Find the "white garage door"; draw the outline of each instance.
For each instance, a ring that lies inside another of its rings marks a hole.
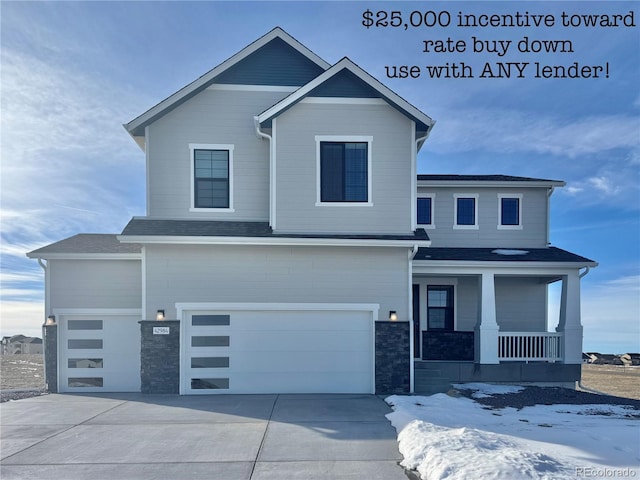
[[[140,315],[127,315],[120,313],[89,313],[79,313],[58,315],[59,343],[59,392],[140,392]]]
[[[333,310],[310,311],[304,310],[278,310],[262,311],[240,310],[192,310],[183,312],[183,344],[181,392],[187,394],[233,393],[373,393],[373,311]]]

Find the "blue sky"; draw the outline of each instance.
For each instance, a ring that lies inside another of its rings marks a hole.
[[[24,253],[77,233],[118,233],[132,216],[145,214],[144,155],[121,126],[279,25],[329,63],[348,57],[438,122],[419,156],[419,173],[508,174],[565,180],[568,184],[552,195],[551,243],[600,262],[582,281],[582,308],[586,350],[613,352],[640,351],[640,35],[638,2],[296,2],[5,2],[1,2],[1,234],[2,274],[1,335],[20,333],[39,336],[43,317],[42,269]],[[633,14],[636,27],[456,28],[456,13],[502,14],[518,12],[553,15],[559,24],[561,14]],[[524,78],[479,78],[484,64],[499,62],[529,62],[528,73],[536,62],[547,65],[609,65],[609,78],[564,79]],[[451,27],[364,28],[361,15],[366,10],[401,11],[406,22],[413,11],[449,11],[453,17]],[[473,68],[474,78],[431,78],[389,79],[385,67],[393,65],[440,65],[462,61]],[[570,40],[574,53],[520,53],[515,46],[524,36],[541,40]],[[466,53],[423,53],[423,41],[449,38],[467,41]],[[473,50],[472,39],[513,41],[505,56]],[[557,306],[557,289],[551,289],[550,304]]]

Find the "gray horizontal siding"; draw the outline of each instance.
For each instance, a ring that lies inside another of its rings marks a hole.
[[[546,331],[547,319],[547,285],[538,278],[509,276],[511,277],[496,277],[495,284],[497,321],[501,331],[508,331],[535,332]],[[474,331],[479,317],[479,276],[460,276],[455,279],[455,287],[456,301],[455,310],[457,331]],[[415,279],[415,283],[421,283],[429,285],[445,285],[453,283],[450,278],[443,278],[433,277],[429,279]],[[421,303],[425,303],[426,299],[421,297]],[[422,325],[426,326],[426,321],[422,321]],[[422,312],[426,311],[423,307]]]
[[[139,309],[142,303],[141,282],[141,262],[137,260],[50,260],[48,264],[50,275],[50,305],[52,309],[61,308],[134,308]]]
[[[389,105],[348,105],[299,103],[279,117],[276,124],[277,148],[277,173],[276,231],[281,232],[352,233],[407,233],[411,231],[411,122]],[[369,194],[374,206],[316,206],[317,194],[316,165],[317,165],[315,135],[337,135],[372,136],[372,190]]]
[[[165,309],[167,319],[176,318],[175,302],[353,303],[375,303],[381,305],[381,315],[384,319],[390,310],[396,310],[400,319],[407,318],[408,293],[407,288],[407,249],[257,246],[170,246],[150,245],[146,247],[147,316],[154,315],[157,309]]]
[[[269,143],[256,136],[252,117],[275,103],[288,94],[284,92],[256,92],[221,90],[206,90],[149,126],[148,151],[148,211],[150,216],[169,218],[200,218],[224,220],[245,220],[268,221],[269,215]],[[233,144],[234,205],[235,213],[190,212],[191,196],[191,163],[189,143],[204,144]]]
[[[422,193],[435,193],[434,214],[435,229],[427,229],[433,247],[519,247],[542,248],[547,246],[547,190],[543,188],[464,188],[440,188],[422,187],[418,189],[418,196]],[[523,194],[522,201],[522,220],[523,228],[519,230],[510,230],[498,229],[498,210],[499,206],[498,193],[506,193]],[[479,194],[478,201],[478,229],[454,229],[454,209],[455,201],[454,194],[465,194]]]
[[[516,331],[535,332],[546,331],[547,319],[547,285],[536,278],[497,277],[495,282],[496,300],[496,313],[501,332]]]

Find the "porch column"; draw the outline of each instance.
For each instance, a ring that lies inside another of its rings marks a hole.
[[[580,301],[580,284],[579,271],[577,270],[562,277],[562,287],[559,324],[555,331],[563,332],[562,344],[564,363],[569,364],[581,364],[582,353],[583,329],[581,324]]]
[[[495,284],[495,276],[494,272],[485,272],[481,274],[479,298],[479,311],[478,313],[479,321],[475,328],[475,334],[474,338],[475,344],[475,362],[482,364],[498,364],[498,335],[499,329],[496,317]]]

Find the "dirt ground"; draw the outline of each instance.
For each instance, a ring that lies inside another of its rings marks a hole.
[[[634,367],[629,367],[606,365],[583,365],[582,372],[582,385],[588,388],[596,390],[610,395],[640,400],[640,366]],[[1,355],[0,360],[0,390],[27,389],[37,389],[44,388],[43,355]]]
[[[606,393],[610,395],[640,400],[640,366],[627,367],[623,366],[605,365],[583,365],[582,370],[582,385],[586,387]]]
[[[0,389],[4,390],[17,389],[31,389],[44,388],[44,378],[43,355],[32,355],[23,354],[19,355],[0,355]]]

